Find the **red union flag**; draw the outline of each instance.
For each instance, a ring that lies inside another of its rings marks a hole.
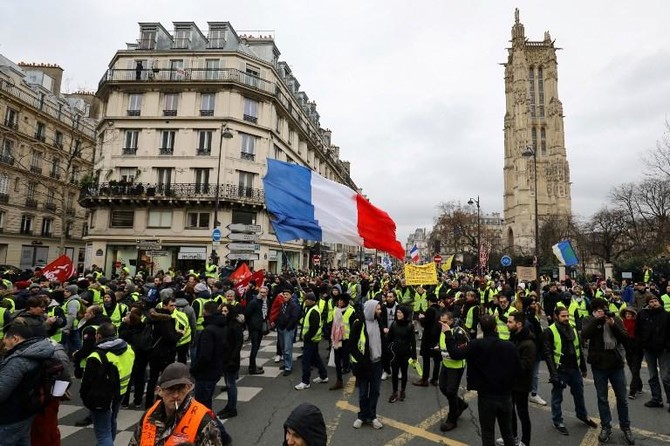
[[[62,255],[56,259],[41,270],[41,275],[52,281],[64,282],[72,276],[75,270],[72,260],[66,255]]]
[[[243,296],[251,280],[254,280],[256,287],[260,287],[264,284],[265,274],[265,270],[260,270],[255,272],[251,275],[238,282],[234,287],[235,290],[239,296]]]
[[[252,274],[247,264],[243,262],[236,270],[229,275],[229,279],[235,283],[251,277]]]

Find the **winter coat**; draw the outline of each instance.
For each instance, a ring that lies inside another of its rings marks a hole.
[[[9,350],[0,364],[0,425],[7,425],[27,419],[35,414],[25,408],[27,389],[35,388],[37,384],[37,373],[42,361],[52,357],[55,351],[54,345],[46,338],[29,338]]]
[[[101,361],[94,359],[88,359],[81,382],[80,393],[82,400],[86,400],[88,392],[96,385],[96,380],[99,374],[98,371],[102,365]],[[102,350],[101,355],[104,353],[109,352],[115,355],[119,356],[126,352],[130,348],[131,348],[125,340],[114,337],[112,338],[106,338],[97,343],[94,350],[98,349]],[[113,395],[114,398],[121,397],[120,393],[117,395]]]
[[[404,316],[403,320],[395,320],[391,325],[387,334],[387,341],[389,349],[392,354],[392,361],[399,359],[404,359],[411,358],[416,359],[416,343],[413,324],[410,318],[411,311],[406,307],[399,307]]]
[[[146,321],[153,325],[152,336],[152,348],[150,354],[152,360],[163,360],[169,363],[173,361],[176,354],[176,345],[179,339],[179,335],[176,331],[174,320],[169,312],[163,309],[153,310],[149,311],[149,316]]]
[[[639,311],[637,315],[636,322],[635,335],[642,345],[644,349],[655,353],[659,353],[669,348],[670,338],[670,314],[665,311],[662,306],[657,309],[646,308]]]
[[[256,298],[255,295],[249,297],[245,311],[245,317],[249,331],[262,331],[263,325],[264,320],[262,310],[262,299]]]
[[[424,329],[420,346],[420,352],[422,356],[429,356],[433,348],[438,344],[440,332],[439,315],[440,307],[434,303],[426,310],[424,319],[420,319],[422,325]]]
[[[277,328],[281,330],[294,330],[297,326],[298,322],[300,318],[300,309],[296,303],[292,300],[289,300],[289,302],[281,305],[280,308],[276,323]],[[285,312],[283,306],[287,305]]]
[[[307,403],[301,403],[291,412],[284,425],[284,439],[286,435],[287,428],[290,428],[303,438],[307,446],[325,446],[327,443],[327,435],[326,428],[323,416],[319,409],[314,405]],[[285,439],[283,446],[288,445]]]
[[[382,348],[383,350],[385,337],[380,321],[374,318],[374,311],[371,316],[364,312],[363,318],[359,318],[355,320],[351,327],[350,339],[349,343],[350,347],[350,355],[352,358],[352,373],[358,378],[369,378],[372,373],[372,362],[370,356],[370,339],[367,333],[367,324],[376,327],[380,332],[380,337],[382,341]],[[363,330],[366,330],[364,348],[362,353],[358,347],[358,343]]]
[[[526,326],[517,333],[511,333],[510,341],[516,346],[519,353],[520,365],[521,369],[517,375],[514,383],[513,390],[517,392],[522,392],[526,393],[532,391],[532,380],[537,354],[536,350],[537,348],[535,336]]]
[[[623,325],[622,320],[617,317],[614,318],[614,324],[610,327],[613,335],[616,340],[616,347],[613,349],[605,349],[604,340],[604,332],[605,318],[587,317],[583,323],[582,339],[589,342],[587,362],[598,369],[610,370],[623,368],[625,364],[625,345],[628,341],[628,335]]]
[[[243,331],[243,324],[237,319],[241,316],[235,313],[231,313],[227,316],[227,320],[225,336],[225,348],[223,369],[224,373],[231,373],[239,371],[240,367],[241,358],[240,354],[244,338]]]
[[[193,308],[189,303],[188,300],[183,297],[176,297],[176,309],[182,312],[187,315],[191,329],[192,333],[196,333],[196,324],[197,320],[195,312]]]
[[[75,362],[75,366],[78,367],[80,361],[84,360],[94,351],[96,343],[96,335],[97,327],[106,322],[111,322],[110,318],[102,314],[100,314],[84,322],[80,329],[82,338],[82,348],[73,354],[73,359]]]
[[[197,355],[191,366],[190,370],[191,374],[195,380],[212,381],[218,381],[221,377],[223,373],[226,350],[225,346],[226,338],[226,317],[220,314],[209,315],[204,317],[204,327],[197,341]]]

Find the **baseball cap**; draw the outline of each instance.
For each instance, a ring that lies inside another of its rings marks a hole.
[[[192,384],[191,378],[188,366],[179,362],[170,364],[166,367],[160,376],[157,383],[161,388],[165,389],[182,384]]]

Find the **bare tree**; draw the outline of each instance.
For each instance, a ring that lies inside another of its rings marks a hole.
[[[666,121],[665,125],[666,129],[661,139],[657,141],[656,148],[649,151],[644,158],[644,163],[650,170],[649,175],[653,177],[659,177],[670,178],[670,122]]]
[[[629,236],[629,226],[626,212],[622,209],[609,209],[605,207],[594,214],[589,220],[585,228],[585,241],[591,253],[601,258],[604,262],[609,263],[613,262],[623,254],[631,250],[632,242]]]

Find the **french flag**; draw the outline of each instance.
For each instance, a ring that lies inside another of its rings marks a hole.
[[[348,187],[325,178],[305,167],[272,159],[267,159],[268,170],[263,180],[267,211],[273,216],[272,224],[278,240],[282,242],[299,239],[331,243],[340,243],[352,246],[361,246],[386,252],[399,259],[404,259],[405,253],[400,242],[396,238],[396,225],[387,213],[375,207],[364,197]]]

